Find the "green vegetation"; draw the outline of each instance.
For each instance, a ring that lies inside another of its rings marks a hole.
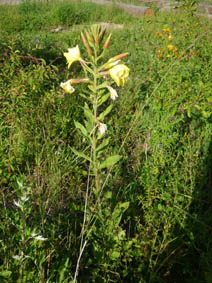
[[[83,58],[89,58],[80,37],[80,31],[92,23],[103,22],[124,23],[123,28],[113,30],[105,60],[125,52],[130,54],[123,60],[130,69],[129,81],[120,89],[114,84],[119,96],[113,103],[113,109],[106,118],[108,130],[102,138],[110,137],[110,141],[103,153],[105,157],[118,154],[122,157],[113,169],[96,206],[97,193],[91,186],[88,202],[88,216],[91,220],[83,236],[87,242],[79,264],[78,282],[133,282],[152,283],[175,282],[210,283],[212,279],[212,177],[211,173],[212,161],[212,91],[212,24],[205,19],[185,14],[161,14],[154,17],[134,18],[119,10],[87,3],[35,3],[25,0],[20,6],[0,6],[0,188],[0,282],[73,282],[80,249],[89,163],[75,155],[71,148],[85,152],[88,145],[75,127],[74,120],[83,123],[84,100],[80,95],[85,91],[85,84],[78,84],[72,94],[65,93],[59,84],[71,78],[84,77],[78,62],[73,63],[69,71],[63,53],[78,44]],[[106,168],[101,172],[103,181],[108,173]]]

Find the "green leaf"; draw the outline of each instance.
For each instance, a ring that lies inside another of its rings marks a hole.
[[[176,113],[177,109],[177,105],[176,104],[172,107],[171,112],[171,116],[173,117]]]
[[[118,251],[113,251],[112,255],[111,256],[112,261],[113,260],[117,260],[120,256],[120,252]]]
[[[187,115],[190,119],[191,117],[191,109],[189,107],[187,110]]]
[[[88,85],[88,87],[94,94],[95,90],[94,87],[92,85]]]
[[[121,156],[119,155],[115,155],[110,157],[109,157],[100,164],[99,169],[111,167],[117,163],[121,158]]]
[[[2,277],[6,278],[11,277],[9,276],[13,273],[10,271],[6,270],[1,272],[0,273],[0,277]]]
[[[107,85],[105,81],[104,83],[103,83],[96,88],[98,89],[106,88]]]
[[[94,116],[92,112],[89,108],[88,104],[86,102],[83,109],[84,109],[84,114],[87,120],[88,121],[84,120],[86,121],[84,122],[89,133],[90,134],[94,127]]]
[[[80,123],[76,121],[74,121],[75,126],[77,129],[81,129],[80,130],[84,136],[88,137],[88,133],[84,126]]]
[[[90,123],[94,124],[94,116],[87,103],[85,103],[84,108],[84,114],[87,119]]]
[[[131,202],[127,202],[121,203],[121,202],[117,204],[112,214],[112,218],[115,224],[116,223],[118,226],[124,213],[128,208],[130,203]]]
[[[160,204],[159,203],[157,209],[158,207],[158,211],[162,212],[163,210],[163,206]]]
[[[91,101],[90,97],[85,95],[81,93],[79,93],[80,96],[89,101]]]
[[[108,93],[104,94],[106,95],[101,96],[98,100],[98,106],[102,105],[109,97],[111,95]]]
[[[204,118],[209,118],[211,114],[211,112],[209,111],[204,111],[203,109],[202,114]]]
[[[71,150],[78,156],[83,158],[84,159],[88,160],[88,161],[92,162],[90,158],[83,153],[78,151],[75,149],[71,147]]]
[[[110,138],[110,137],[106,139],[96,148],[96,150],[97,152],[101,150],[109,144]]]
[[[112,197],[112,192],[109,192],[109,191],[104,194],[104,195],[106,199],[111,199]]]
[[[111,112],[113,105],[114,104],[110,104],[103,113],[102,113],[98,116],[98,120],[103,121],[106,116]]]

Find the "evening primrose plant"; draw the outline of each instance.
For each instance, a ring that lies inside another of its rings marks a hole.
[[[81,33],[81,37],[89,58],[87,60],[83,59],[78,44],[76,47],[70,48],[63,54],[66,58],[69,70],[75,61],[80,63],[84,72],[84,78],[70,79],[60,84],[64,91],[71,94],[75,91],[74,85],[78,83],[85,83],[86,85],[84,92],[79,94],[85,99],[83,110],[85,119],[83,124],[78,121],[74,121],[76,127],[82,136],[87,142],[87,152],[80,152],[73,148],[71,149],[78,157],[82,158],[89,163],[88,175],[84,214],[84,218],[81,236],[81,241],[80,254],[77,265],[74,282],[76,281],[79,267],[80,258],[86,243],[84,239],[85,229],[92,219],[87,217],[88,197],[92,192],[94,196],[93,198],[94,210],[99,204],[100,196],[106,181],[102,179],[103,177],[102,171],[115,165],[120,159],[121,155],[115,155],[104,158],[106,146],[109,146],[110,138],[106,120],[113,107],[113,101],[119,97],[115,87],[124,86],[127,81],[130,69],[120,61],[129,53],[123,53],[109,59],[106,63],[102,63],[108,48],[111,37],[111,33],[104,42],[104,39],[106,30],[98,25],[94,25],[89,29]],[[103,106],[110,100],[106,107]]]
[[[102,44],[106,30],[94,24],[91,29],[81,33],[82,39],[90,60],[84,60],[81,56],[80,50],[78,44],[75,48],[70,48],[63,54],[66,58],[69,70],[74,62],[78,61],[84,70],[85,78],[70,79],[67,81],[60,84],[66,93],[72,94],[76,89],[72,85],[79,83],[87,83],[85,93],[79,93],[85,100],[84,109],[83,107],[85,119],[84,125],[77,121],[75,121],[76,128],[80,130],[81,135],[86,139],[90,147],[90,154],[86,155],[84,152],[80,152],[75,149],[72,149],[76,155],[90,162],[90,170],[94,173],[96,185],[95,188],[97,194],[100,190],[100,169],[111,167],[121,158],[119,155],[111,156],[102,161],[101,156],[103,152],[102,149],[106,147],[109,143],[109,137],[104,135],[107,131],[107,124],[105,123],[105,119],[111,111],[113,106],[112,102],[118,98],[118,94],[116,89],[111,85],[115,82],[116,86],[124,86],[129,76],[129,68],[121,62],[121,59],[129,53],[124,53],[113,57],[104,64],[99,63],[104,56],[108,47],[110,41],[111,33],[103,45]],[[103,105],[109,98],[113,101],[103,110]]]

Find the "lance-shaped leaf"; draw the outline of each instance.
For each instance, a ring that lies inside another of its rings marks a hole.
[[[90,136],[88,134],[88,132],[84,126],[80,123],[76,121],[74,121],[75,127],[80,130],[82,134],[86,137]]]
[[[87,100],[91,102],[91,101],[90,97],[85,95],[81,93],[79,93],[80,96]],[[89,94],[90,94],[90,93],[89,92]]]
[[[110,94],[108,93],[104,94],[106,95],[101,96],[98,100],[98,108],[100,106],[109,98]]]
[[[94,116],[87,103],[85,103],[84,108],[84,114],[87,120],[86,122],[85,120],[85,124],[87,129],[90,134],[94,127]]]
[[[102,149],[107,146],[110,140],[110,136],[109,138],[105,139],[96,149],[97,152],[101,150]]]
[[[85,103],[84,108],[84,114],[88,121],[90,121],[93,125],[94,121],[94,116],[87,103]]]
[[[103,121],[106,116],[111,112],[113,106],[111,103],[106,109],[105,111],[101,113],[98,117],[98,120]]]
[[[95,93],[95,90],[93,86],[92,85],[88,85],[88,87],[91,91]]]
[[[98,146],[96,150],[97,154],[97,157],[101,157],[99,156],[105,151],[103,149],[109,144],[110,138],[111,137],[108,138],[103,140],[103,142]]]
[[[121,158],[121,155],[113,155],[115,156],[111,156],[107,158],[106,157],[106,161],[105,159],[99,166],[99,169],[107,168],[111,167],[117,163]]]
[[[91,162],[92,162],[90,158],[91,157],[86,156],[83,152],[80,152],[75,149],[71,147],[71,150],[78,156],[82,158]]]
[[[105,82],[101,84],[96,88],[99,89],[106,88],[107,84],[106,82]]]
[[[115,222],[118,226],[124,213],[128,208],[130,203],[129,202],[125,202],[123,203],[118,203],[115,208],[112,214],[112,218]]]

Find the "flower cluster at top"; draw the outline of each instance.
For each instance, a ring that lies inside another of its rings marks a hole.
[[[128,53],[123,53],[109,59],[105,64],[98,66],[99,61],[104,56],[110,42],[111,34],[108,37],[102,46],[100,45],[103,40],[105,33],[105,29],[101,28],[97,26],[93,26],[90,31],[85,31],[85,33],[81,33],[82,40],[84,45],[85,46],[90,60],[88,62],[82,58],[80,50],[78,45],[72,48],[68,48],[68,52],[64,53],[68,66],[68,69],[70,69],[73,63],[77,61],[80,63],[84,71],[86,78],[78,79],[70,79],[66,82],[62,82],[60,85],[66,93],[72,94],[75,90],[73,84],[84,82],[89,84],[88,87],[92,92],[94,96],[98,97],[102,95],[97,90],[103,88],[109,93],[111,100],[116,100],[118,96],[117,92],[110,84],[109,77],[115,82],[118,87],[124,86],[128,78],[129,74],[129,68],[121,62],[121,59],[128,55]],[[107,130],[107,126],[97,120],[96,123],[101,135]],[[99,85],[93,85],[96,81],[100,82],[100,80],[104,80],[100,87]]]

